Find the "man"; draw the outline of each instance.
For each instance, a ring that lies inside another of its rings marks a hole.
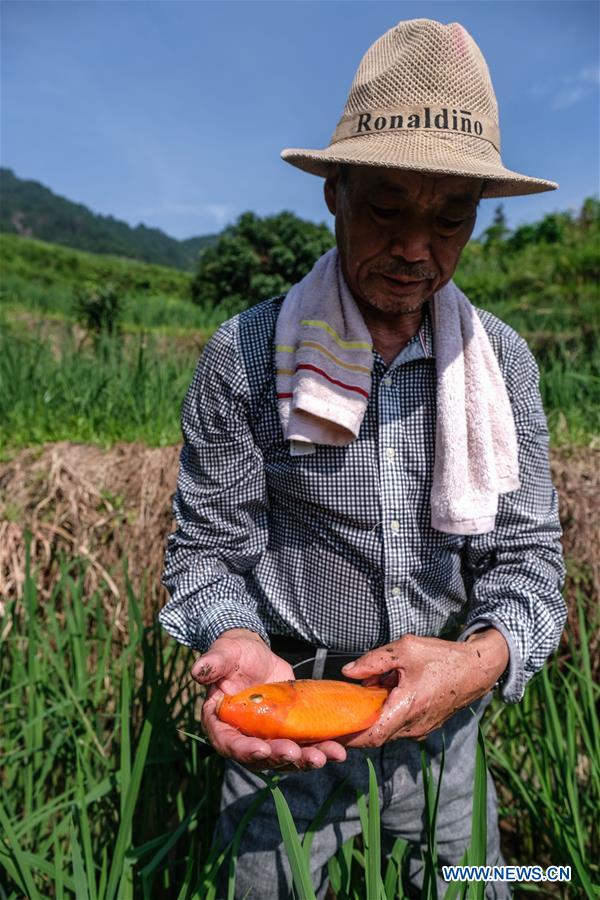
[[[508,703],[520,701],[526,682],[557,646],[565,619],[560,529],[548,463],[548,436],[537,384],[537,368],[523,340],[492,315],[474,310],[450,280],[473,230],[479,199],[555,189],[556,184],[511,172],[500,162],[497,106],[485,60],[462,25],[417,20],[399,23],[370,48],[358,68],[343,116],[326,150],[284,150],[283,159],[325,179],[325,201],[335,220],[336,246],[288,296],[266,301],[224,324],[208,344],[186,397],[182,417],[184,444],[174,509],[179,529],[170,537],[163,580],[173,596],[159,617],[171,635],[202,652],[191,672],[208,689],[203,711],[204,732],[227,760],[219,832],[228,841],[261,782],[253,772],[274,768],[286,773],[281,783],[300,830],[307,827],[325,798],[346,779],[313,845],[312,866],[318,897],[326,896],[326,862],[347,838],[361,831],[355,792],[367,788],[365,753],[378,771],[384,834],[411,842],[410,877],[415,890],[422,883],[423,807],[419,748],[424,745],[437,776],[443,748],[446,754],[437,830],[439,863],[458,863],[470,839],[476,729],[494,687]],[[378,722],[362,734],[309,746],[245,736],[216,718],[219,698],[254,683],[323,676],[385,681],[392,689]],[[237,896],[287,897],[291,880],[272,807],[266,803],[250,824],[239,850]],[[495,790],[488,777],[488,862],[501,862]],[[507,886],[489,884],[488,896],[508,897]]]

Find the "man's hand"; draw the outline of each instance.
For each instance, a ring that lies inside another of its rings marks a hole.
[[[328,760],[344,762],[346,755],[345,748],[335,741],[325,741],[309,746],[301,746],[290,740],[281,739],[267,740],[246,736],[233,727],[219,720],[216,710],[224,693],[232,694],[255,684],[295,679],[293,669],[287,662],[274,654],[263,640],[255,633],[244,629],[233,629],[223,633],[211,646],[208,651],[197,659],[192,668],[192,677],[200,684],[209,685],[202,711],[202,725],[210,742],[221,755],[232,758],[253,771],[275,768],[289,770],[322,768]]]
[[[347,677],[363,679],[367,684],[382,683],[393,687],[378,720],[372,727],[343,742],[350,747],[369,747],[380,746],[388,741],[404,738],[422,739],[438,728],[457,711],[486,694],[504,671],[509,661],[509,653],[506,641],[496,629],[490,628],[473,634],[463,643],[409,635],[367,653],[354,663],[344,667],[343,672]]]

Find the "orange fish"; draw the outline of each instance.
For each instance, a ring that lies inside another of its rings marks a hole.
[[[301,743],[325,740],[364,730],[376,721],[389,692],[386,688],[375,686],[365,687],[348,682],[333,680],[311,680],[307,679],[260,684],[223,698],[217,711],[220,719],[247,735],[266,739],[285,738]]]

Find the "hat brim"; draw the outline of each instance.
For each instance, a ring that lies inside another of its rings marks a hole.
[[[486,182],[481,198],[506,197],[533,194],[557,189],[559,185],[552,181],[531,177],[505,168],[492,145],[476,138],[452,134],[403,132],[391,134],[372,134],[340,140],[322,150],[314,149],[287,148],[280,153],[283,160],[311,174],[326,177],[333,163],[374,166],[439,174],[482,178]]]

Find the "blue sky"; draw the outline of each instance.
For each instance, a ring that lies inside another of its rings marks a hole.
[[[559,191],[503,201],[510,227],[552,211],[578,207],[584,197],[598,192],[599,119],[598,114],[598,5],[594,2],[527,0],[475,0],[471,2],[378,2],[374,0],[289,0],[230,2],[108,2],[3,1],[2,6],[2,163],[21,177],[41,181],[55,192],[134,225],[142,222],[180,238],[217,231],[249,208],[264,216],[287,208],[307,219],[332,222],[322,200],[322,181],[279,160],[283,147],[325,147],[342,111],[354,72],[367,46],[401,19],[423,17],[463,24],[479,44],[488,63],[500,106],[503,161],[510,169],[560,182]],[[475,235],[489,224],[497,200],[482,202]]]

